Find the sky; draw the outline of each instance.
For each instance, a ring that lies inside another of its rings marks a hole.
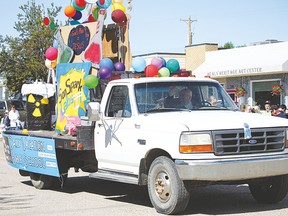
[[[129,33],[132,56],[144,54],[168,52],[171,53],[185,53],[185,48],[188,44],[188,25],[186,21],[190,16],[192,20],[198,20],[191,23],[192,36],[192,44],[215,43],[221,46],[228,42],[232,42],[234,46],[249,45],[254,42],[258,42],[273,39],[281,41],[288,41],[288,0],[176,0],[132,0],[132,10],[127,12],[131,16]],[[29,0],[11,0],[2,2],[2,9],[0,15],[1,24],[0,35],[18,36],[17,32],[13,29],[14,25],[17,20],[17,14],[23,12],[18,8]],[[67,18],[64,13],[65,7],[71,4],[71,0],[35,0],[36,4],[44,4],[45,8],[49,8],[52,1],[57,6],[62,6],[62,9],[57,19],[64,22]],[[111,7],[109,7],[107,13],[109,17],[105,20],[105,24],[114,23],[111,19]],[[127,8],[127,0],[123,0],[123,5]]]

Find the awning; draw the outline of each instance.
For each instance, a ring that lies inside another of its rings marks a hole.
[[[229,49],[215,51],[205,52],[205,62],[193,71],[193,74],[198,77],[209,76],[212,78],[225,77],[232,77],[241,76],[266,74],[277,73],[283,73],[288,72],[288,42],[280,42],[276,43],[261,45],[251,46],[239,48]]]

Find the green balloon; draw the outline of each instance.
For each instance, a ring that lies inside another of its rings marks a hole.
[[[86,86],[90,89],[94,88],[98,85],[99,81],[99,78],[94,75],[88,75],[84,80]]]
[[[178,71],[180,68],[180,66],[178,60],[174,59],[171,59],[167,61],[166,66],[169,70],[171,73]]]
[[[169,77],[170,76],[170,72],[168,68],[164,67],[160,68],[160,70],[158,72],[158,74],[162,77]]]
[[[54,30],[55,29],[55,25],[54,21],[51,21],[49,26],[51,30]]]
[[[97,21],[98,19],[99,14],[99,10],[102,8],[98,7],[94,9],[92,13],[93,18]]]

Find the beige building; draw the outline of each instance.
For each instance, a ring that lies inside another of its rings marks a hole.
[[[276,43],[243,47],[239,48],[218,50],[217,44],[202,44],[186,47],[186,70],[192,70],[192,73],[198,77],[208,76],[219,81],[231,94],[234,99],[241,104],[259,105],[263,110],[265,101],[269,100],[273,104],[284,104],[288,107],[288,42],[280,42]],[[235,89],[240,87],[246,90],[245,96],[237,96]],[[273,94],[273,87],[277,87],[278,85],[282,87],[282,92],[279,94]]]

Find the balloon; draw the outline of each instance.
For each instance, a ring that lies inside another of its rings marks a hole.
[[[101,67],[108,67],[112,72],[114,69],[114,65],[113,61],[109,58],[105,58],[101,59],[101,60],[99,65],[101,69]]]
[[[49,26],[51,30],[54,30],[55,29],[55,25],[54,21],[51,21]]]
[[[121,10],[117,9],[118,10],[114,10],[111,14],[111,17],[114,22],[117,23],[121,23],[127,21],[127,18],[125,13]]]
[[[76,25],[80,24],[80,22],[76,20],[72,20],[68,23],[70,23],[70,25]]]
[[[50,69],[55,68],[57,64],[57,61],[56,60],[52,61],[51,61],[47,59],[45,61],[45,66]]]
[[[93,8],[92,11],[93,18],[96,20],[98,20],[99,12],[99,11],[101,8],[97,6]]]
[[[166,61],[163,57],[159,57],[162,59],[162,67],[166,67]]]
[[[122,3],[116,2],[112,5],[112,12],[115,10],[119,10],[117,9],[121,10],[125,13],[126,13],[126,9],[123,5]]]
[[[44,17],[43,22],[45,25],[49,25],[50,21],[48,17]]]
[[[102,3],[98,1],[97,4],[98,6],[104,9],[107,9],[111,4],[112,0],[105,0],[104,4],[100,4]]]
[[[72,5],[77,11],[81,11],[85,9],[86,7],[86,2],[83,0],[78,1],[80,0],[74,0],[72,1]],[[84,1],[84,3],[82,2],[80,1]]]
[[[147,66],[146,67],[144,71],[144,72],[147,78],[148,77],[153,77],[157,75],[158,75],[158,70],[157,66],[151,64]]]
[[[67,17],[72,18],[76,13],[76,9],[72,6],[67,6],[64,11],[64,13]]]
[[[114,65],[115,70],[118,71],[125,71],[125,65],[121,62],[116,62]]]
[[[99,0],[99,3],[103,5],[105,2],[105,0]]]
[[[154,57],[153,59],[152,57],[151,64],[156,65],[159,70],[162,66],[163,62],[161,58],[159,57]]]
[[[95,22],[96,21],[93,16],[93,14],[90,14],[88,18],[88,22]]]
[[[82,17],[82,13],[81,12],[76,10],[76,14],[71,18],[75,20],[80,20]]]
[[[160,70],[158,72],[158,74],[162,77],[169,77],[170,76],[170,72],[168,68],[164,67],[160,68]]]
[[[58,49],[57,49],[54,47],[50,47],[46,50],[45,54],[46,58],[51,61],[56,60],[57,58],[58,53]]]
[[[55,38],[53,41],[53,47],[57,48],[58,50],[58,42]]]
[[[123,0],[112,0],[112,4],[117,3],[123,3]]]
[[[180,67],[179,62],[175,59],[169,59],[166,64],[166,66],[169,70],[171,73],[175,72],[180,69]]]
[[[98,74],[99,72],[99,77],[102,79],[106,79],[110,78],[112,74],[112,70],[108,67],[100,67],[99,71]]]
[[[144,70],[146,66],[146,62],[144,58],[140,57],[135,57],[137,58],[133,58],[132,63],[132,67],[136,72],[140,72],[144,71]]]
[[[86,6],[86,1],[84,0],[75,0],[75,4],[79,7],[81,8]]]
[[[98,85],[99,81],[99,77],[98,79],[95,75],[90,75],[86,76],[84,80],[85,86],[86,86],[90,89],[94,88]]]

